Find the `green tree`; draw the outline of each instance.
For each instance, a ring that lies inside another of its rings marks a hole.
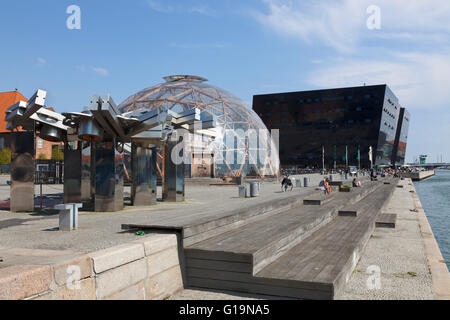
[[[52,157],[50,157],[54,160],[64,160],[64,154],[62,150],[58,147],[56,147],[52,149]]]
[[[11,162],[11,149],[7,148],[4,148],[0,150],[0,164],[10,164]]]

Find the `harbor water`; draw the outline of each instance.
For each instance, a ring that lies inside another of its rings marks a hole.
[[[436,175],[432,177],[419,182],[415,182],[415,187],[430,224],[435,237],[448,268],[450,268],[450,170],[435,170]]]

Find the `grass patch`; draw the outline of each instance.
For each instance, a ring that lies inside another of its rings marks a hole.
[[[412,278],[417,277],[417,273],[415,272],[411,272],[412,271],[406,273],[395,273],[393,274],[395,277],[404,279],[408,276]]]

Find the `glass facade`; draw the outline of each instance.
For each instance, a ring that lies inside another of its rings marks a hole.
[[[124,113],[138,109],[144,108],[152,110],[157,108],[161,108],[181,112],[196,108],[216,117],[217,121],[217,136],[213,143],[214,169],[212,175],[218,177],[226,175],[231,176],[242,174],[249,175],[270,176],[277,175],[279,167],[278,154],[275,158],[270,152],[271,146],[270,141],[259,139],[256,150],[249,148],[249,132],[261,130],[267,131],[267,128],[255,112],[238,98],[226,91],[206,83],[206,79],[200,77],[180,75],[165,77],[166,82],[145,89],[127,98],[119,107],[120,111]],[[201,172],[196,169],[186,168],[186,172]],[[204,143],[209,144],[208,138],[202,137]],[[192,158],[196,158],[199,154],[192,154]],[[255,151],[259,155],[254,159]],[[204,168],[204,163],[199,166]]]
[[[401,108],[399,119],[399,125],[397,129],[396,145],[395,150],[397,150],[396,154],[394,159],[393,157],[393,161],[397,165],[401,165],[405,163],[405,157],[406,153],[407,143],[409,128],[410,114],[405,108]]]
[[[394,153],[398,122],[401,108],[396,97],[386,85],[371,86],[272,94],[254,96],[253,103],[253,108],[269,129],[280,129],[280,160],[282,166],[290,166],[311,167],[322,168],[322,159],[324,154],[326,168],[352,166],[370,167],[370,163],[368,154],[369,146],[373,148],[374,165],[390,165]],[[402,145],[406,146],[406,139]]]

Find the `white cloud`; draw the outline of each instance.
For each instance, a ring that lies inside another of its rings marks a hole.
[[[150,8],[158,12],[163,13],[170,13],[175,11],[176,9],[176,7],[170,5],[162,4],[161,2],[154,0],[147,0],[147,4],[151,7]]]
[[[37,65],[38,67],[42,67],[46,65],[47,63],[48,62],[44,59],[40,57],[38,57],[37,60]]]
[[[227,46],[225,44],[221,43],[179,43],[173,42],[175,43],[171,43],[170,46],[171,48],[190,49],[201,49],[208,48],[219,49],[224,48]]]
[[[216,11],[208,7],[203,5],[198,5],[200,6],[194,6],[187,9],[189,13],[195,13],[213,17],[214,16],[216,16]]]
[[[183,13],[185,12],[190,13],[194,13],[203,15],[208,16],[216,16],[216,11],[205,5],[199,5],[189,6],[178,4],[180,3],[174,4],[170,4],[168,0],[164,2],[155,0],[146,0],[149,7],[155,11],[162,13]]]
[[[388,84],[407,108],[428,108],[448,106],[450,99],[450,91],[447,86],[450,81],[450,1],[446,0],[324,0],[320,1],[310,0],[262,0],[267,8],[266,12],[257,12],[253,14],[257,21],[274,32],[310,45],[321,45],[331,48],[339,54],[332,60],[319,54],[310,61],[314,68],[307,81],[312,85],[321,88],[361,85],[365,84]],[[366,11],[370,5],[377,5],[381,11],[381,30],[369,30],[366,23],[369,16]],[[414,48],[406,54],[406,48]]]
[[[383,59],[374,60],[356,59],[344,59],[331,65],[320,68],[310,74],[308,81],[311,85],[321,88],[351,86],[380,84],[388,84],[400,100],[401,104],[408,108],[418,108],[425,109],[446,107],[450,104],[450,91],[448,87],[450,80],[450,49],[440,53],[425,53],[421,52],[399,53],[392,52]]]
[[[102,76],[108,76],[109,74],[109,73],[108,69],[100,67],[95,67],[94,66],[93,71],[96,73]]]
[[[254,12],[254,17],[263,25],[271,30],[288,37],[292,37],[310,44],[322,44],[344,53],[354,52],[362,41],[380,38],[405,41],[418,43],[424,41],[438,43],[438,41],[444,41],[448,43],[450,38],[450,1],[446,0],[376,0],[325,0],[321,1],[307,0],[263,0],[269,12]],[[381,30],[368,30],[366,22],[369,17],[365,10],[373,3],[381,8]]]

